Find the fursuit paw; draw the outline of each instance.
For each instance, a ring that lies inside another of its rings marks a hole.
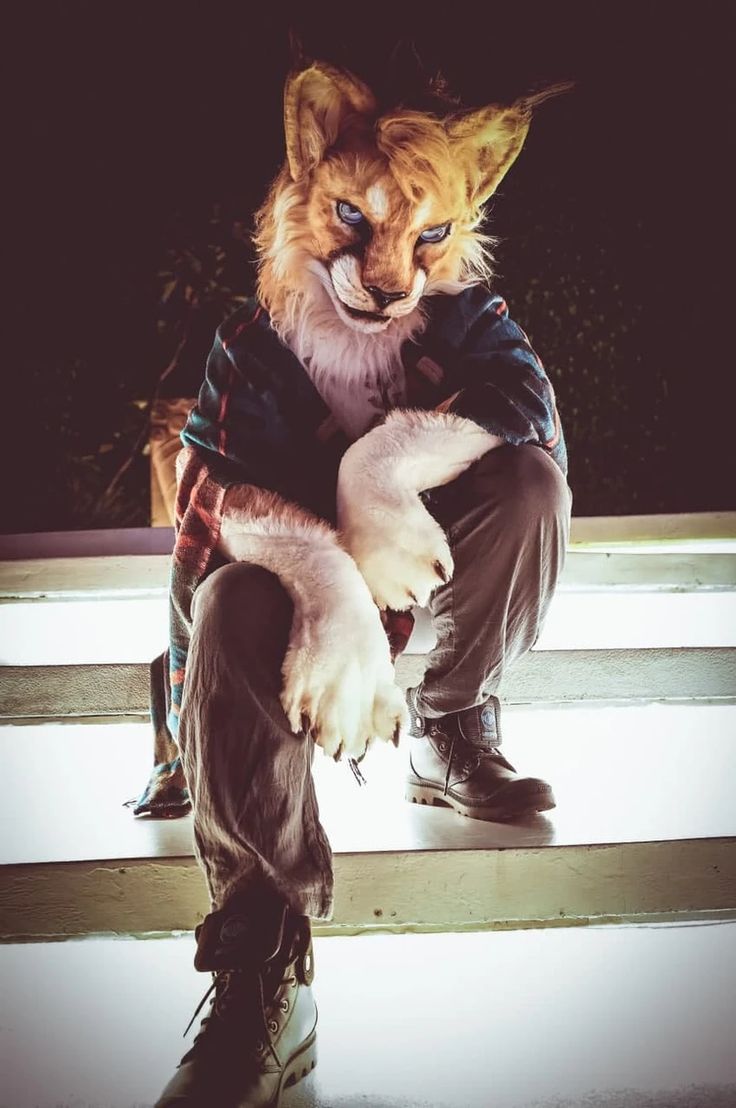
[[[451,578],[454,568],[451,554],[443,529],[424,507],[417,494],[412,494],[398,502],[374,500],[360,503],[344,501],[340,504],[340,526],[344,546],[354,559],[378,607],[404,610],[414,605],[425,606],[434,590]]]
[[[296,614],[282,672],[284,680],[281,702],[293,732],[308,734],[329,755],[339,760],[343,753],[354,758],[361,758],[374,738],[398,743],[399,730],[406,726],[407,714],[403,693],[395,684],[388,643],[376,608],[366,590],[359,603],[331,601],[320,609],[314,607]]]

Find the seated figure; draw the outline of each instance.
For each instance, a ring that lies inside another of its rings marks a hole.
[[[549,783],[517,772],[502,753],[498,689],[505,670],[534,645],[562,568],[570,519],[565,447],[551,384],[540,361],[500,295],[491,290],[488,241],[479,231],[484,207],[521,149],[534,107],[561,86],[504,106],[430,113],[381,103],[356,76],[317,62],[289,77],[285,92],[286,161],[256,218],[258,294],[218,328],[198,400],[186,422],[179,456],[167,687],[155,695],[158,764],[137,811],[177,815],[192,804],[196,853],[209,889],[211,911],[197,930],[196,968],[214,974],[210,1006],[197,1036],[159,1100],[157,1108],[278,1106],[282,1090],[314,1066],[316,1031],[310,920],[330,918],[333,894],[332,856],[319,817],[311,771],[314,750],[358,764],[371,743],[407,737],[407,799],[449,805],[464,817],[502,821],[555,807]],[[421,683],[405,692],[396,686],[393,661],[408,639],[416,605],[428,607],[437,636]]]

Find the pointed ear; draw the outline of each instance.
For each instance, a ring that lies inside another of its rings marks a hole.
[[[567,91],[573,87],[572,82],[558,84],[518,100],[510,106],[492,105],[482,109],[456,114],[444,120],[448,136],[462,164],[467,167],[469,196],[474,203],[482,204],[493,194],[520,152],[530,126],[533,110],[543,101]]]
[[[284,98],[284,120],[287,156],[291,176],[296,181],[316,167],[322,160],[326,152],[336,141],[347,118],[355,114],[368,116],[376,113],[376,101],[367,86],[353,75],[317,61],[308,68],[289,76],[286,83]]]

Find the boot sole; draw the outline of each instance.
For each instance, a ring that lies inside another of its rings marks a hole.
[[[270,1108],[278,1108],[283,1090],[294,1086],[311,1072],[315,1067],[317,1062],[316,1033],[315,1029],[304,1043],[297,1054],[293,1056],[285,1066],[282,1075],[280,1084],[275,1098],[271,1103]]]
[[[526,796],[520,795],[511,803],[492,805],[468,805],[449,794],[445,794],[441,788],[409,781],[407,785],[405,796],[408,802],[432,806],[449,807],[465,817],[495,822],[504,822],[530,813],[547,811],[557,807],[552,791],[548,786],[531,791]]]

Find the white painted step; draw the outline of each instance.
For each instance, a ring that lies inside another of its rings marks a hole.
[[[732,1048],[736,1015],[736,923],[701,926],[601,928],[436,935],[371,936],[315,939],[315,990],[319,1008],[318,1066],[311,1076],[284,1096],[281,1108],[732,1108],[736,1102],[736,1053]],[[152,1105],[193,1036],[180,1037],[210,979],[192,970],[193,940],[189,935],[155,942],[115,940],[0,947],[0,975],[4,983],[0,1039],[1,1103],[8,1108],[141,1108]]]
[[[736,699],[736,648],[702,648],[531,651],[505,674],[499,694],[505,704],[529,704],[684,700],[711,701]],[[143,662],[103,665],[0,666],[0,717],[10,720],[29,719],[59,720],[86,717],[114,717],[148,716],[150,699],[149,664]],[[396,682],[402,689],[419,684],[427,664],[425,654],[404,654],[396,664]]]
[[[736,511],[702,512],[647,515],[572,517],[569,547],[604,550],[635,546],[643,549],[653,546],[685,551],[722,549],[736,538]],[[171,527],[146,527],[140,528],[108,529],[0,535],[0,558],[16,560],[29,558],[112,557],[169,555],[173,547],[174,533]]]
[[[559,593],[554,597],[537,650],[691,647],[726,647],[736,645],[736,592],[652,593],[628,592]],[[0,665],[36,666],[62,664],[150,662],[167,644],[168,608],[165,598],[94,599],[51,602],[11,602],[0,605]],[[421,614],[408,652],[424,654],[431,645],[433,637],[425,613]]]
[[[449,809],[412,806],[403,799],[404,752],[383,746],[365,760],[366,787],[359,790],[347,768],[317,756],[315,772],[322,816],[336,855],[337,895],[335,929],[344,930],[374,926],[457,927],[476,921],[494,925],[513,918],[531,921],[736,909],[736,815],[732,784],[736,776],[736,706],[652,705],[635,707],[505,711],[506,754],[521,771],[545,777],[554,787],[559,807],[516,826],[466,820]],[[121,803],[143,788],[150,763],[150,734],[146,725],[7,727],[0,730],[0,759],[6,768],[0,834],[3,889],[0,899],[0,935],[73,933],[116,929],[147,931],[193,926],[204,909],[203,883],[193,859],[190,821],[137,821]]]
[[[736,543],[733,539],[710,543],[619,546],[610,548],[570,548],[559,584],[561,590],[578,591],[602,588],[644,589],[668,591],[728,589],[736,587]],[[171,558],[166,555],[120,555],[28,559],[0,562],[0,598],[39,598],[126,594],[131,596],[160,595],[167,592]]]
[[[508,708],[503,712],[504,750],[519,771],[542,777],[553,785],[558,807],[521,827],[464,819],[449,810],[406,804],[402,794],[408,744],[397,752],[390,744],[373,747],[362,765],[368,785],[359,788],[346,764],[337,764],[316,751],[314,769],[322,819],[336,853],[590,844],[736,836],[736,805],[733,801],[733,784],[736,779],[736,705],[651,705],[645,706]],[[3,767],[4,800],[0,814],[0,864],[187,856],[192,854],[190,819],[156,821],[132,816],[122,803],[139,794],[148,777],[152,753],[150,725],[130,723],[103,725],[81,723],[0,727],[0,763]]]

